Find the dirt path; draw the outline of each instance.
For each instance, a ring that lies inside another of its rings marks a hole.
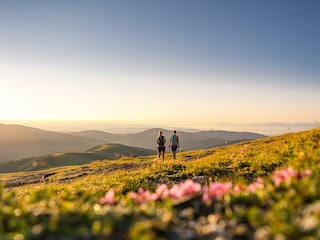
[[[61,171],[53,172],[52,169],[48,169],[48,171],[34,172],[16,173],[18,174],[6,180],[1,180],[0,183],[4,184],[5,187],[8,188],[16,187],[33,184],[48,183],[67,183],[88,175],[107,174],[111,172],[123,170],[132,170],[142,168],[144,168],[152,163],[147,163],[143,164],[123,164],[111,165],[105,168],[101,167],[95,168],[84,167],[80,167],[74,170]]]

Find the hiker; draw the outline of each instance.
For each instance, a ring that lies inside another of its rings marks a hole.
[[[166,140],[164,135],[163,137],[163,132],[160,130],[158,133],[157,141],[158,151],[158,156],[159,160],[162,152],[162,160],[164,160],[165,154],[165,146]]]
[[[176,152],[178,147],[179,149],[179,138],[176,134],[176,129],[175,131],[174,129],[173,134],[170,138],[169,148],[171,147],[172,152],[173,156],[174,161],[176,158]]]

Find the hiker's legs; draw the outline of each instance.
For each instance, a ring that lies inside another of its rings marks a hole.
[[[162,151],[163,149],[162,156],[163,161],[165,157],[165,146],[163,146],[163,147]]]
[[[176,159],[176,155],[177,145],[172,145],[171,150],[172,150],[173,158],[174,159]]]
[[[163,151],[163,149],[160,145],[158,148],[158,156],[159,160],[161,156],[161,152]]]
[[[162,158],[164,161],[165,153],[165,146],[161,146],[159,147],[158,148],[158,157],[160,160],[161,154],[162,152]]]

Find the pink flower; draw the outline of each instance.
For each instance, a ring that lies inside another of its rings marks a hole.
[[[141,204],[146,202],[153,201],[158,199],[158,195],[153,193],[154,194],[150,193],[150,191],[139,188],[137,192],[137,193],[132,191],[128,193],[128,196],[136,202],[136,203]]]
[[[170,194],[170,192],[167,185],[165,184],[161,184],[161,186],[160,184],[156,190],[156,193],[155,193],[157,197],[163,199],[169,196]]]
[[[246,190],[246,186],[242,185],[244,184],[238,183],[240,184],[235,185],[233,189],[233,193],[236,194],[241,193],[241,192]]]
[[[175,199],[195,194],[201,192],[202,188],[200,184],[189,179],[179,184],[174,184],[170,190],[166,184],[162,184],[157,187],[155,194],[157,199],[163,199],[169,197]]]
[[[175,199],[183,197],[192,195],[200,192],[202,187],[201,188],[201,184],[198,183],[191,180],[192,179],[188,179],[182,183],[173,185],[171,189],[169,191],[169,196]]]
[[[272,178],[276,186],[280,185],[281,183],[285,181],[285,180],[297,175],[297,172],[295,171],[290,167],[289,168],[280,170],[275,170],[273,173]]]
[[[112,205],[116,203],[115,197],[115,193],[113,189],[109,189],[111,190],[107,191],[104,197],[100,198],[99,202],[101,203],[99,204],[107,204]]]
[[[145,190],[141,188],[140,187],[136,193],[132,191],[128,193],[129,198],[133,199],[136,203],[140,204],[143,203],[150,201],[154,201],[159,199],[163,199],[169,197],[173,199],[178,199],[182,197],[191,195],[197,193],[201,192],[201,186],[200,184],[189,179],[182,183],[178,184],[174,184],[170,190],[165,183],[158,186],[155,193],[151,193],[147,190]]]
[[[300,173],[296,171],[291,167],[290,167],[286,169],[278,170],[274,171],[272,178],[276,186],[278,186],[283,182],[287,180],[292,178],[296,178],[299,179],[304,177],[307,176],[311,175],[311,170],[305,170],[304,172]]]
[[[158,186],[156,190],[156,194],[160,196],[165,193],[168,189],[167,185],[166,184],[162,184]]]
[[[227,194],[232,187],[232,183],[230,182],[223,183],[217,182],[215,182],[210,184],[209,188],[204,188],[203,191],[203,201],[206,201],[213,200]]]
[[[223,196],[232,190],[232,193],[235,194],[240,193],[244,191],[253,192],[264,188],[264,184],[262,178],[257,178],[257,180],[249,185],[247,187],[241,184],[235,185],[233,189],[232,188],[232,183],[228,182],[224,183],[218,182],[211,183],[209,187],[202,187],[200,183],[188,179],[183,182],[179,184],[174,184],[170,190],[166,184],[162,184],[157,187],[155,193],[151,193],[150,191],[139,188],[137,192],[130,191],[127,196],[132,199],[135,203],[140,204],[148,202],[166,198],[177,199],[182,198],[187,196],[191,196],[202,192],[202,200],[205,202],[210,202],[210,201]],[[311,175],[312,171],[308,169],[300,173],[290,167],[286,169],[277,170],[272,174],[272,178],[276,186],[289,179],[293,178],[300,179],[307,176]],[[115,194],[114,190],[110,189],[110,190],[106,192],[105,196],[99,199],[100,204],[107,204],[111,205],[116,203]]]
[[[302,177],[309,176],[313,173],[312,172],[310,169],[308,169],[303,172],[302,173]]]
[[[192,181],[191,179],[188,179],[182,183],[181,188],[184,196],[185,195],[190,195],[195,194],[201,191],[202,187],[200,183]]]
[[[252,192],[254,192],[259,189],[263,189],[264,187],[263,181],[262,178],[258,177],[254,183],[252,183],[247,187],[247,191]]]

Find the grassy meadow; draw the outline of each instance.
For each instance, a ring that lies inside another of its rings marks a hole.
[[[320,129],[313,129],[305,132],[293,133],[250,141],[228,146],[181,152],[177,153],[177,160],[172,160],[171,153],[167,153],[165,161],[159,160],[155,155],[133,158],[127,157],[116,160],[101,160],[81,166],[65,166],[38,171],[0,174],[1,185],[0,191],[0,239],[151,239],[320,239]],[[187,179],[194,179],[193,184]]]

